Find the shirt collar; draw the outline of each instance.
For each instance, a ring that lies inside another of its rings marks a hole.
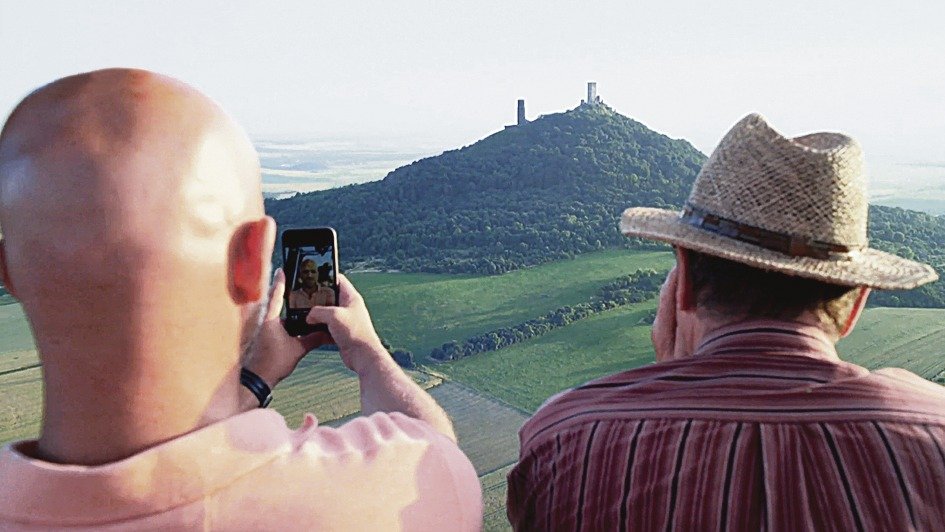
[[[704,336],[700,344],[693,353],[693,357],[710,356],[715,354],[756,351],[775,351],[781,354],[795,354],[830,360],[839,360],[834,343],[821,328],[803,323],[788,321],[765,319],[757,319],[730,324],[714,330]]]

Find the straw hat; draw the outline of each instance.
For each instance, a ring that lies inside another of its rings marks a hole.
[[[862,153],[857,141],[838,133],[816,133],[794,138],[786,138],[772,128],[761,115],[753,114],[741,120],[727,133],[697,176],[690,196],[682,212],[640,207],[626,209],[619,225],[623,234],[667,242],[685,248],[760,268],[841,285],[866,286],[881,289],[910,289],[938,279],[932,267],[867,247],[868,200],[863,172]]]

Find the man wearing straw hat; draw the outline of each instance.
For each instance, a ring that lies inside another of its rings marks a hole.
[[[677,263],[662,288],[653,333],[657,364],[605,377],[551,398],[522,428],[520,461],[509,475],[508,517],[516,528],[585,530],[706,529],[933,529],[945,523],[945,389],[902,369],[867,370],[839,359],[833,345],[853,329],[871,289],[910,289],[938,278],[930,267],[869,248],[867,240],[867,201],[860,148],[853,139],[837,133],[817,133],[794,138],[783,137],[756,114],[737,122],[705,163],[681,212],[635,207],[624,212],[620,225],[623,234],[668,242],[676,248]]]

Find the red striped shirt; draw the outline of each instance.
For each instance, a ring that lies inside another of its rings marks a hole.
[[[945,525],[945,388],[900,369],[869,370],[840,360],[828,338],[817,328],[788,323],[757,321],[715,331],[690,359],[656,364],[598,379],[551,399],[521,428],[520,462],[509,474],[508,516],[516,530],[742,530],[879,529],[883,530],[940,529]]]

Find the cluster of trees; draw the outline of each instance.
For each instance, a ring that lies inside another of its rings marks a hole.
[[[384,347],[396,363],[400,366],[406,369],[413,369],[417,367],[413,354],[411,351],[401,348],[393,348],[382,336],[381,341],[382,347]]]
[[[392,357],[397,364],[402,367],[408,369],[416,368],[416,365],[413,354],[411,351],[403,349],[396,349],[390,352]]]
[[[546,333],[553,329],[564,326],[593,314],[614,308],[621,305],[645,301],[656,296],[665,277],[665,272],[658,272],[651,270],[640,270],[619,278],[601,287],[597,295],[589,301],[571,306],[563,306],[544,315],[513,326],[498,329],[472,337],[462,342],[452,341],[432,350],[429,356],[433,359],[443,361],[461,358],[484,352],[497,350]]]
[[[869,234],[871,247],[929,264],[942,276],[945,277],[945,216],[935,216],[925,213],[895,207],[871,206],[869,216]],[[945,308],[945,281],[940,280],[914,290],[902,291],[875,291],[868,299],[870,306]]]

